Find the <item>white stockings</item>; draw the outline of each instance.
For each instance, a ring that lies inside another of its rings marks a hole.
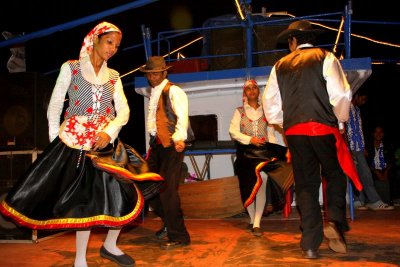
[[[89,229],[85,231],[76,231],[76,254],[75,258],[74,267],[87,267],[86,256],[87,246],[90,234],[90,233]]]
[[[264,210],[266,201],[266,185],[268,178],[268,176],[263,172],[261,172],[262,184],[257,192],[255,200],[247,207],[247,210],[250,217],[250,224],[253,224],[253,228],[256,227],[260,227],[260,224]]]
[[[74,265],[76,267],[87,267],[86,256],[88,243],[90,235],[90,230],[83,231],[76,231],[76,253]],[[103,244],[103,245],[107,251],[115,255],[122,255],[123,253],[116,245],[119,234],[121,230],[119,229],[110,229]]]

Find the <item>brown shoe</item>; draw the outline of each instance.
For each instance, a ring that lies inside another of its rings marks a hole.
[[[328,245],[330,249],[336,252],[341,253],[347,253],[347,245],[343,234],[338,228],[334,222],[330,222],[325,226],[324,231],[324,235],[328,240]]]
[[[253,235],[258,237],[262,236],[263,232],[262,231],[259,227],[254,227],[251,232],[252,232]]]
[[[173,241],[169,240],[161,244],[161,248],[165,250],[168,250],[182,247],[189,246],[190,244],[190,242]]]

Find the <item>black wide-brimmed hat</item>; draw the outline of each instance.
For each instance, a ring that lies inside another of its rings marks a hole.
[[[172,66],[167,66],[165,61],[163,57],[161,56],[151,56],[146,63],[146,65],[139,68],[140,71],[143,72],[147,73],[152,72],[161,72],[166,70],[170,68]]]
[[[291,23],[288,27],[288,28],[283,31],[278,35],[277,40],[278,43],[285,43],[289,37],[289,36],[293,36],[305,33],[309,33],[320,34],[324,32],[324,30],[320,29],[315,29],[309,21],[305,20],[301,20]]]

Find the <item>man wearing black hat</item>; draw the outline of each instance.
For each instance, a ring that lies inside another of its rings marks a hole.
[[[145,66],[141,67],[140,71],[144,72],[151,89],[147,118],[147,130],[150,135],[150,148],[148,158],[148,163],[150,171],[160,174],[165,179],[165,185],[160,194],[150,201],[151,206],[164,223],[163,227],[155,234],[157,238],[162,239],[167,236],[169,239],[160,246],[164,249],[172,249],[190,245],[190,237],[185,225],[178,192],[178,187],[180,179],[181,169],[184,156],[185,142],[187,138],[188,120],[188,101],[186,93],[179,87],[171,83],[167,78],[167,70],[172,66],[167,66],[163,57],[159,56],[154,56],[149,58]]]
[[[339,62],[333,53],[313,46],[317,35],[323,31],[313,28],[309,21],[301,20],[292,23],[278,37],[279,43],[288,42],[291,53],[279,60],[272,69],[262,99],[264,111],[268,122],[283,127],[291,156],[295,179],[295,185],[296,203],[300,211],[302,236],[300,243],[304,258],[314,259],[319,257],[318,251],[323,239],[323,234],[328,240],[329,248],[336,252],[347,253],[347,245],[343,234],[350,229],[346,219],[346,197],[347,179],[346,175],[350,177],[358,190],[362,188],[353,162],[339,129],[348,118],[352,92]],[[324,228],[319,200],[319,191],[321,184],[321,175],[326,180],[327,212],[327,222]]]

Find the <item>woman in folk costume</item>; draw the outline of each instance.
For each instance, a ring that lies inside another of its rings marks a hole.
[[[135,184],[114,177],[108,173],[96,169],[87,155],[89,151],[100,151],[112,146],[122,127],[128,121],[130,112],[118,72],[107,67],[107,61],[117,52],[122,36],[121,30],[109,22],[101,22],[88,33],[83,42],[79,60],[69,60],[62,65],[48,108],[49,134],[51,142],[23,176],[17,182],[0,205],[0,211],[20,225],[31,229],[48,230],[76,229],[76,253],[74,266],[87,266],[86,253],[91,227],[106,227],[110,229],[100,251],[100,255],[115,262],[121,266],[133,266],[136,262],[117,247],[116,243],[122,226],[132,222],[140,213],[143,207],[144,199],[140,191]],[[69,105],[65,112],[63,122],[60,126],[60,119],[66,94],[68,94]],[[156,174],[148,173],[155,180],[161,177]]]
[[[234,166],[235,172],[238,176],[241,195],[244,207],[247,209],[250,219],[247,230],[252,232],[254,236],[261,236],[262,232],[260,225],[261,220],[267,200],[267,193],[274,194],[278,193],[279,198],[283,203],[283,191],[285,191],[293,184],[293,176],[289,175],[282,184],[284,188],[280,189],[275,182],[270,179],[269,186],[267,190],[267,183],[269,176],[267,172],[279,167],[274,162],[278,159],[285,161],[286,148],[280,145],[284,145],[282,135],[271,126],[269,126],[265,118],[263,110],[259,100],[260,90],[256,81],[251,79],[246,81],[243,88],[243,106],[237,108],[234,113],[230,126],[229,132],[232,138],[236,141],[237,147],[237,155]]]

